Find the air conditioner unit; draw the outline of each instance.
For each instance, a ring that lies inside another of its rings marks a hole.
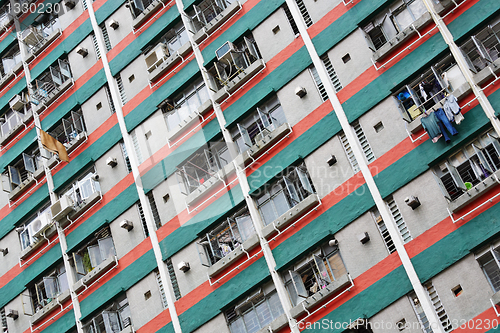
[[[168,50],[167,45],[163,43],[159,43],[159,44],[147,53],[146,53],[145,57],[145,61],[148,69],[150,68],[157,63],[159,59],[165,58],[170,56]]]
[[[115,30],[119,27],[119,23],[115,20],[112,20],[109,22],[109,26],[113,29]]]
[[[19,111],[24,109],[24,103],[22,97],[19,95],[14,95],[9,101],[9,106],[14,110]]]
[[[80,46],[76,48],[76,53],[80,55],[85,58],[88,54],[88,50],[87,49]]]
[[[73,201],[69,196],[65,195],[64,195],[55,203],[51,206],[51,212],[54,220],[59,221],[63,218],[70,212],[74,209],[74,205]]]
[[[232,42],[227,41],[227,42],[223,44],[220,48],[215,51],[216,55],[218,60],[222,60],[226,59],[230,56],[230,52],[232,51],[236,51],[236,48]]]
[[[190,269],[190,266],[188,262],[183,261],[178,264],[178,269],[185,273],[186,272]]]
[[[74,0],[64,0],[63,2],[65,6],[69,9],[73,9],[75,7],[76,3],[76,1]]]
[[[39,215],[35,220],[30,223],[34,237],[39,237],[43,232],[49,228],[52,224],[51,215],[50,217],[49,213],[46,213]]]

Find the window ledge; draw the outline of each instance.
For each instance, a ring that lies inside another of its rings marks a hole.
[[[78,293],[87,287],[103,275],[108,271],[114,266],[118,265],[118,260],[116,256],[114,256],[106,259],[81,279],[74,284],[73,288],[76,293]]]
[[[213,176],[206,181],[190,194],[186,197],[186,202],[189,207],[200,201],[203,197],[217,186],[223,183],[221,179],[227,179],[229,175],[235,171],[234,164],[231,162],[226,165]]]
[[[257,140],[255,144],[237,157],[236,162],[239,165],[245,165],[251,160],[256,158],[285,136],[291,131],[291,127],[288,123],[284,123],[277,128],[273,131],[266,135],[260,140]]]
[[[345,274],[339,278],[328,285],[323,289],[312,295],[290,310],[290,313],[293,318],[296,318],[304,314],[309,310],[317,306],[326,300],[331,296],[351,284],[348,274]]]
[[[288,326],[288,322],[287,318],[285,314],[283,314],[277,318],[265,327],[256,332],[257,333],[268,333],[277,332],[282,329]],[[268,329],[270,328],[271,330]]]
[[[421,17],[414,21],[412,25],[408,27],[387,42],[375,52],[373,54],[373,60],[377,62],[381,61],[393,51],[398,48],[401,44],[412,36],[416,34],[416,31],[433,21],[429,12],[425,12]]]
[[[25,248],[25,249],[21,251],[20,256],[20,260],[24,260],[44,244],[46,240],[45,238],[41,238],[41,239]],[[51,225],[51,226],[46,229],[45,234],[47,238],[49,238],[56,234],[56,228],[54,224]]]
[[[20,122],[5,135],[0,138],[0,146],[3,146],[23,129],[27,123],[33,119],[33,114],[31,110],[24,116],[24,120]]]
[[[259,239],[257,234],[253,234],[253,235],[249,237],[246,241],[228,254],[228,255],[221,259],[213,265],[208,268],[208,276],[211,278],[215,276],[221,272],[235,261],[245,255],[243,249],[248,252],[254,248],[259,244]]]
[[[493,187],[498,184],[493,175],[485,179],[480,183],[473,187],[458,198],[448,204],[449,210],[453,213],[458,211],[476,199],[483,195]],[[498,177],[500,177],[500,170],[494,173]]]
[[[276,232],[276,229],[280,230],[286,227],[319,203],[319,196],[316,194],[311,194],[295,206],[286,212],[277,219],[262,229],[264,239],[267,238],[272,234]]]
[[[66,290],[41,309],[35,313],[32,317],[31,322],[31,324],[35,324],[39,322],[50,314],[50,312],[62,306],[60,305],[70,299],[70,290]]]
[[[259,71],[265,66],[263,59],[259,59],[255,61],[248,67],[227,83],[228,84],[216,92],[214,96],[214,100],[218,103],[222,102],[226,98],[233,92],[245,83],[251,78]]]
[[[231,4],[224,10],[214,18],[203,28],[193,35],[193,40],[198,44],[204,39],[218,28],[225,22],[235,13],[241,8],[239,1],[236,1]]]
[[[132,25],[134,30],[138,28],[140,26],[148,19],[161,7],[163,7],[163,1],[155,0],[149,5],[149,6],[144,9],[144,11],[140,14],[134,19],[133,18]]]
[[[153,82],[157,80],[176,64],[179,60],[188,54],[192,49],[190,42],[187,42],[176,51],[175,50],[174,54],[168,57],[159,59],[155,64],[148,68],[149,76],[149,82]]]
[[[496,75],[500,70],[500,58],[497,58],[491,65],[487,66],[477,73],[478,74],[473,74],[473,78],[475,82],[479,85],[483,85],[484,84],[488,81],[494,78],[493,71]]]
[[[30,62],[45,49],[49,46],[49,44],[53,42],[55,39],[61,35],[61,29],[57,29],[57,30],[51,33],[36,50],[29,54],[25,60],[28,64]]]
[[[48,97],[39,104],[39,109],[38,107],[37,113],[40,113],[49,106],[60,96],[73,85],[73,80],[69,79],[64,82],[58,87],[53,90]]]
[[[86,133],[84,132],[80,133],[78,133],[78,135],[68,143],[64,144],[65,147],[68,154],[70,153],[78,147],[82,142],[86,140]]]
[[[452,93],[457,99],[459,101],[469,94],[472,90],[469,84],[469,83],[466,82],[452,92]],[[422,115],[418,117],[410,123],[407,124],[407,128],[410,133],[414,134],[421,130],[423,128],[421,124],[421,121]],[[444,103],[445,98],[443,98],[438,103],[428,110],[428,112],[433,112],[437,110],[438,108],[442,107],[441,104]]]
[[[170,141],[178,137],[186,130],[196,123],[200,121],[200,117],[198,116],[203,116],[208,110],[212,109],[212,105],[211,100],[208,100],[200,106],[197,111],[189,115],[186,119],[182,120],[180,124],[174,129],[168,132],[167,139]]]

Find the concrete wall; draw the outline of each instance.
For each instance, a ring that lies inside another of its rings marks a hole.
[[[30,322],[31,316],[27,315],[24,315],[23,304],[23,300],[21,295],[19,295],[4,307],[6,312],[11,309],[17,311],[19,316],[16,320],[10,319],[12,318],[7,318],[7,325],[10,332],[25,332],[26,330],[30,331]],[[22,294],[28,295],[28,290],[24,290]],[[26,311],[28,313],[32,310],[27,308]]]
[[[335,136],[316,150],[305,159],[305,162],[317,193],[322,198],[333,191],[337,194],[345,193],[353,190],[346,186],[338,187],[341,185],[347,180],[354,175],[354,173],[345,153],[338,136]],[[327,161],[333,154],[338,161],[333,165],[329,167]]]
[[[281,89],[277,93],[277,94],[282,106],[288,123],[293,126],[312,111],[322,104],[323,102],[316,87],[315,83],[308,69],[306,69]],[[307,93],[303,98],[299,98],[295,93],[295,89],[300,86],[306,88]]]
[[[2,276],[6,273],[12,268],[17,265],[19,265],[19,254],[21,251],[21,245],[18,233],[14,230],[13,230],[4,237],[0,239],[0,248],[4,249],[7,248],[9,252],[5,255],[0,255],[0,276]]]
[[[131,101],[135,95],[142,91],[146,87],[149,85],[149,81],[147,73],[147,68],[145,60],[143,55],[140,55],[121,71],[120,74],[123,84],[127,98],[127,101]]]
[[[131,312],[132,325],[136,330],[151,320],[163,311],[162,302],[157,281],[153,272],[152,272],[132,287],[127,290],[126,294],[129,304]],[[145,295],[149,291],[151,295],[150,299],[145,299]]]
[[[167,145],[167,128],[165,120],[161,110],[157,110],[156,112],[134,129],[135,133],[136,133],[140,148],[143,161],[150,157],[155,153],[161,148]]]
[[[303,0],[304,5],[305,5],[310,16],[313,22],[314,23],[318,22],[321,18],[342,2],[341,0]]]
[[[89,98],[86,102],[82,104],[81,108],[87,132],[89,134],[91,133],[100,126],[113,114],[110,107],[108,98],[106,94],[105,88],[103,87],[95,94]]]
[[[199,257],[197,251],[195,242],[192,242],[174,255],[171,257],[176,274],[181,295],[186,295],[200,285],[208,281],[207,272],[207,267],[202,265]],[[185,273],[184,273],[177,269],[177,265],[182,261],[189,262],[191,268]]]
[[[393,197],[397,204],[403,216],[413,238],[415,238],[448,216],[446,199],[443,196],[431,171],[429,170],[405,186],[393,193]],[[404,203],[404,199],[412,195],[418,197],[422,205],[413,210]]]
[[[229,333],[230,331],[226,322],[224,314],[220,314],[214,318],[210,321],[206,323],[201,327],[192,332],[194,333],[215,333],[213,332],[222,333]]]
[[[291,43],[295,39],[295,35],[289,23],[283,8],[280,8],[271,15],[263,22],[254,29],[252,33],[257,44],[260,52],[265,62],[269,61],[271,59],[277,54]]]
[[[95,51],[94,46],[91,35],[89,35],[73,50],[68,54],[68,58],[70,65],[72,74],[74,80],[76,80],[85,73],[96,63],[98,59]],[[87,56],[83,57],[79,54],[75,53],[79,46],[87,50],[88,52]]]
[[[347,86],[351,82],[361,74],[373,65],[372,64],[371,59],[372,53],[368,47],[362,32],[358,29],[356,29],[332,49],[327,52],[328,56],[343,87]],[[341,59],[348,54],[351,59],[346,63]],[[320,0],[323,2],[326,0]]]
[[[123,5],[115,11],[112,15],[105,20],[105,23],[111,45],[113,48],[123,39],[130,33],[132,32],[132,25],[130,24],[132,20],[132,16],[130,10]],[[119,27],[116,29],[114,29],[109,26],[109,22],[113,20],[118,21]]]
[[[347,270],[353,279],[360,275],[386,257],[388,253],[384,243],[373,218],[369,212],[363,215],[335,234],[335,239],[338,240],[340,252]],[[363,244],[358,240],[358,235],[365,232],[369,233],[370,239],[367,243]]]
[[[116,219],[109,225],[113,239],[117,256],[120,258],[128,253],[140,243],[144,240],[145,236],[141,220],[140,219],[137,206],[135,203],[134,205]],[[120,227],[120,222],[125,219],[131,221],[133,224],[133,229],[129,231],[125,229]]]
[[[161,220],[162,225],[167,223],[178,214],[182,212],[186,208],[185,201],[185,196],[179,192],[179,187],[175,175],[172,175],[165,181],[161,183],[156,187],[152,191]],[[164,197],[168,195],[168,199],[165,203]]]
[[[100,158],[95,162],[95,167],[99,176],[99,184],[100,184],[102,193],[105,193],[112,188],[128,174],[128,171],[123,158],[122,151],[120,144],[117,144],[114,146]],[[113,168],[107,165],[106,160],[110,157],[116,158],[118,164]]]
[[[82,14],[84,10],[82,1],[76,1],[76,6],[72,9],[67,8],[62,2],[58,3],[61,5],[61,10],[59,14],[59,18],[62,31],[66,28],[72,23]]]
[[[374,333],[399,333],[400,331],[397,327],[398,322],[404,319],[407,325],[402,332],[409,333],[421,333],[422,331],[418,318],[416,316],[412,306],[408,297],[405,295],[385,309],[368,319],[372,326],[371,327]]]
[[[377,105],[368,112],[358,119],[362,128],[375,156],[378,158],[407,138],[404,121],[401,116],[391,96]],[[383,125],[383,129],[377,133],[375,127],[380,121]]]

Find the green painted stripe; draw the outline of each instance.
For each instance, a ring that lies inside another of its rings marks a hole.
[[[180,19],[180,15],[175,5],[162,15],[149,27],[134,37],[136,37],[132,42],[110,61],[109,66],[113,76],[120,72],[142,53],[142,50],[153,41],[161,37],[165,33]],[[110,1],[106,2],[110,4]]]
[[[113,1],[107,1],[103,3],[100,7],[95,13],[96,20],[99,25],[105,21],[107,19],[127,1],[125,0],[115,0]],[[132,19],[131,12],[130,14],[130,19]],[[107,30],[110,27],[106,27]]]
[[[12,32],[3,39],[0,43],[0,54],[3,58],[4,53],[6,52],[16,44],[17,44],[17,40],[15,32]]]
[[[76,326],[74,310],[70,309],[69,311],[60,318],[59,318],[54,322],[52,323],[43,330],[44,333],[66,333],[71,331],[76,330]]]
[[[94,235],[94,233],[117,218],[126,210],[136,203],[139,199],[135,184],[132,184],[107,204],[101,208],[69,234],[67,235],[66,240],[68,248],[66,253],[71,253],[79,246]]]

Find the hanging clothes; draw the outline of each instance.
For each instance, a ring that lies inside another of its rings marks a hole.
[[[422,117],[421,119],[421,123],[423,127],[426,131],[434,143],[438,141],[438,139],[442,137],[442,132],[440,127],[438,123],[438,120],[435,114],[432,112],[426,117]]]
[[[454,115],[454,121],[458,126],[464,119],[464,117],[460,111],[458,114]]]
[[[441,123],[448,131],[453,136],[458,134],[458,131],[454,128],[452,124],[447,117],[443,109],[441,108],[440,108],[434,112],[436,116]],[[447,141],[446,138],[447,136],[445,131],[443,127],[440,128],[442,132],[445,137],[445,141],[449,142],[449,138]]]
[[[426,91],[424,89],[423,82],[419,84],[419,88],[421,95],[425,102],[426,99],[427,100],[428,97]]]
[[[460,106],[459,106],[456,98],[453,94],[449,94],[446,99],[443,105],[443,109],[444,109],[446,113],[450,113],[454,115],[459,113],[460,111]]]

